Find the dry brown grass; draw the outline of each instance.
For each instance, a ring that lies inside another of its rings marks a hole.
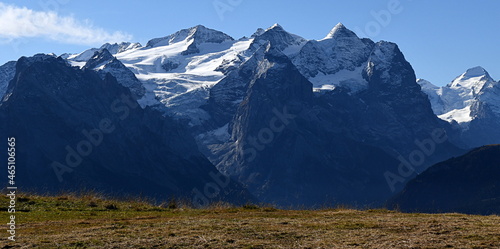
[[[13,243],[8,241],[6,231],[0,239],[0,248],[415,248],[500,248],[500,216],[477,216],[458,214],[408,214],[382,210],[360,211],[345,209],[291,211],[248,206],[237,208],[223,205],[201,210],[182,208],[157,207],[141,201],[125,202],[108,200],[91,196],[78,197],[74,196],[44,197],[28,195],[18,203],[25,212],[17,212],[17,241]],[[3,223],[8,223],[8,213],[2,210],[0,219]],[[3,197],[0,205],[5,206],[7,200]]]

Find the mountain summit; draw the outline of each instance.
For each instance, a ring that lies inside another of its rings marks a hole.
[[[487,71],[481,67],[475,67],[467,70],[447,85],[439,88],[431,88],[427,87],[420,82],[423,90],[429,97],[432,101],[434,112],[442,119],[451,123],[459,133],[461,138],[468,146],[475,147],[487,144],[494,144],[500,142],[500,133],[498,133],[497,128],[500,124],[500,85],[498,81],[493,80]]]
[[[342,23],[338,23],[329,33],[323,40],[326,39],[331,39],[335,37],[342,36],[358,37],[357,36],[353,31],[352,31],[346,28]]]
[[[484,68],[480,67],[475,67],[469,69],[450,83],[448,86],[451,88],[469,90],[472,92],[465,93],[468,95],[473,94],[478,94],[483,88],[486,84],[490,83],[490,84],[495,82],[490,76],[488,72]]]
[[[196,44],[207,43],[221,43],[225,41],[230,41],[235,40],[229,36],[222,32],[207,28],[201,24],[196,26],[188,29],[184,29],[165,37],[157,38],[151,40],[147,43],[146,47],[155,47],[169,45],[179,42],[184,41],[192,41]]]
[[[254,35],[253,39],[254,39],[251,46],[256,49],[261,46],[265,44],[266,42],[270,42],[271,46],[278,49],[282,51],[292,46],[301,46],[306,40],[300,36],[292,34],[286,31],[282,26],[278,24],[274,24],[274,25],[267,29],[263,32],[258,30]]]
[[[476,66],[478,67],[469,68],[471,69],[465,70],[467,71],[460,76],[463,78],[470,78],[474,77],[487,76],[489,77],[489,73],[482,67],[480,66]]]

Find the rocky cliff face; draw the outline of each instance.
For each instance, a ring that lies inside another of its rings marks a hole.
[[[314,205],[323,200],[325,204],[344,203],[366,205],[378,203],[403,186],[404,181],[412,178],[406,175],[395,187],[384,177],[388,171],[397,173],[401,164],[420,150],[420,141],[429,141],[437,129],[445,134],[451,127],[434,115],[427,97],[416,82],[415,73],[395,43],[383,42],[376,43],[360,39],[342,25],[338,25],[324,40],[306,43],[297,54],[284,54],[293,46],[288,39],[277,39],[273,36],[273,41],[263,42],[250,59],[229,74],[211,89],[207,110],[218,126],[230,135],[226,141],[205,142],[209,136],[200,136],[199,140],[219,169],[243,182],[259,198],[282,205]],[[462,152],[448,140],[428,145],[432,151],[413,161],[413,173],[422,171],[431,164]],[[334,90],[327,90],[313,83],[319,74],[333,80],[341,77],[348,78],[340,84],[336,81],[327,82]]]
[[[367,56],[365,61],[354,65],[349,60],[343,68],[366,65],[359,77],[366,81],[366,89],[354,92],[348,87],[339,86],[332,91],[324,91],[313,94],[313,85],[282,51],[269,42],[260,47],[248,61],[212,88],[208,108],[212,117],[220,117],[219,125],[230,120],[227,130],[232,137],[222,146],[209,146],[219,169],[238,179],[262,200],[282,205],[304,205],[344,203],[364,205],[376,204],[393,194],[384,176],[385,172],[398,172],[398,156],[408,157],[417,147],[415,141],[430,138],[434,130],[446,128],[446,123],[440,120],[433,114],[428,100],[416,83],[413,70],[395,44],[383,42],[372,45],[372,51]],[[421,170],[431,163],[459,152],[449,141],[435,145],[435,151],[415,167]],[[402,182],[397,188],[403,187]]]
[[[10,61],[0,67],[0,99],[3,98],[3,97],[7,90],[9,82],[14,78],[15,72],[15,66],[16,62],[14,61]]]
[[[102,78],[92,70],[71,67],[63,59],[45,55],[19,59],[16,65],[16,74],[0,107],[2,119],[2,136],[16,137],[18,166],[16,181],[26,190],[31,189],[37,192],[48,192],[92,190],[120,195],[137,195],[141,194],[164,200],[175,196],[189,199],[196,193],[203,192],[207,184],[224,183],[217,194],[203,200],[241,201],[252,197],[237,183],[221,176],[214,166],[198,151],[194,140],[185,128],[173,120],[150,109],[141,109],[129,90],[118,84],[115,78],[108,73]]]
[[[428,99],[422,92],[420,86],[416,83],[415,74],[411,66],[405,59],[396,44],[385,42],[379,42],[375,46],[368,60],[367,65],[363,72],[364,77],[368,83],[368,89],[355,94],[360,97],[366,105],[366,111],[361,115],[364,120],[364,124],[358,127],[363,127],[366,141],[378,147],[385,148],[389,153],[393,152],[406,156],[416,149],[415,140],[421,140],[431,137],[432,132],[436,129],[449,129],[446,124],[437,118],[433,113]],[[436,147],[445,150],[450,149],[450,151],[439,151],[433,155],[429,155],[427,165],[447,157],[455,150],[449,141]]]
[[[361,144],[343,135],[340,130],[336,130],[335,122],[343,122],[330,114],[328,110],[315,106],[311,83],[300,73],[287,56],[269,43],[254,55],[256,60],[253,77],[247,82],[245,95],[230,124],[231,142],[227,144],[218,167],[224,172],[238,179],[263,201],[290,207],[301,205],[311,206],[332,205],[339,202],[353,204],[374,204],[388,196],[383,178],[373,177],[377,174],[383,175],[384,170],[395,169],[396,162],[381,150]],[[384,167],[376,167],[367,161],[371,156]]]

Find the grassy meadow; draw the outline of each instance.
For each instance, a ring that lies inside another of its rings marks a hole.
[[[54,197],[23,194],[17,196],[16,213],[16,242],[6,239],[9,235],[4,228],[0,240],[0,248],[247,248],[414,248],[500,248],[500,216],[478,216],[453,213],[445,214],[412,214],[383,210],[355,210],[343,208],[316,210],[281,210],[270,207],[262,207],[251,205],[236,207],[220,203],[204,209],[193,209],[174,202],[153,205],[146,201],[124,201],[112,200],[92,194],[81,195],[69,194]],[[0,219],[4,225],[9,221],[10,215],[7,210],[9,199],[4,195],[0,200]]]

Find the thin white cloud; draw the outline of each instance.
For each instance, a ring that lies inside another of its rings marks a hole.
[[[35,37],[46,38],[63,43],[85,45],[100,44],[107,42],[119,42],[131,40],[132,36],[126,33],[118,31],[114,32],[109,32],[99,27],[95,27],[88,21],[81,21],[77,20],[73,17],[68,17],[60,16],[54,12],[35,11],[24,7],[19,7],[12,5],[8,5],[0,2],[0,40],[6,42],[21,38],[33,38]]]

